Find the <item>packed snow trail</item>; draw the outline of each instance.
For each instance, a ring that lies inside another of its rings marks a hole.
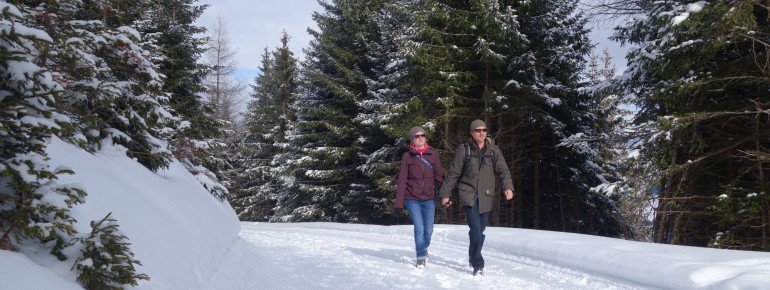
[[[324,288],[345,289],[639,289],[644,287],[613,279],[580,272],[523,257],[512,256],[485,246],[484,253],[486,264],[484,276],[473,276],[467,261],[467,243],[447,238],[448,234],[467,233],[466,226],[446,225],[436,225],[430,247],[428,264],[425,269],[416,269],[410,225],[394,226],[391,233],[344,230],[320,227],[316,224],[272,224],[243,222],[239,240],[235,242],[206,286],[206,289],[312,289]]]

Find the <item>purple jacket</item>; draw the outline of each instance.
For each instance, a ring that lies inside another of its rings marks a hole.
[[[404,208],[404,203],[405,199],[410,199],[422,201],[433,199],[435,198],[436,190],[441,184],[443,180],[444,174],[439,158],[439,152],[430,147],[421,157],[433,166],[433,169],[420,159],[418,153],[412,149],[402,155],[401,164],[397,183],[395,208]]]

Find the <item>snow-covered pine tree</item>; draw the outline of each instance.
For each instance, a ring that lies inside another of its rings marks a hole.
[[[284,159],[290,167],[279,195],[275,220],[290,221],[308,220],[321,221],[361,221],[356,213],[349,210],[356,197],[363,194],[373,187],[369,180],[357,167],[363,163],[361,159],[362,129],[353,121],[359,114],[358,101],[369,98],[367,82],[373,79],[374,60],[369,58],[371,48],[366,46],[380,38],[373,16],[382,4],[378,1],[320,1],[323,11],[313,14],[320,31],[310,30],[313,39],[307,52],[307,58],[301,78],[301,88],[294,105],[297,110],[297,120],[293,132],[288,135],[290,147],[297,153],[293,157]]]
[[[658,196],[653,236],[654,242],[753,250],[770,250],[770,211],[768,189],[768,160],[770,144],[768,114],[770,99],[767,91],[770,86],[768,51],[770,40],[770,23],[766,2],[747,1],[655,1],[648,10],[617,29],[616,38],[635,45],[628,55],[629,67],[617,84],[623,91],[623,97],[637,105],[640,111],[635,121],[638,137],[633,144],[640,156],[637,171],[632,178],[642,182],[634,184],[642,194],[652,193]]]
[[[363,223],[389,224],[395,221],[392,216],[396,188],[395,177],[398,173],[400,158],[409,141],[405,134],[412,126],[426,123],[422,114],[412,114],[415,97],[416,88],[412,86],[409,72],[410,66],[404,46],[409,36],[407,28],[412,25],[412,9],[416,7],[414,1],[399,0],[397,1],[385,1],[379,9],[369,13],[379,29],[379,39],[369,39],[370,57],[375,65],[372,67],[373,78],[367,81],[368,93],[357,102],[360,112],[354,121],[362,128],[361,149],[360,154],[364,163],[357,168],[369,179],[372,186],[362,190],[362,194],[354,196],[348,203],[356,206],[355,211]]]
[[[49,46],[55,42],[45,31],[34,28],[40,11],[21,5],[15,5],[2,1],[0,5],[0,80],[0,134],[0,249],[19,250],[21,246],[36,243],[62,261],[67,258],[61,250],[69,246],[76,232],[73,227],[74,220],[68,210],[75,204],[84,202],[85,192],[78,187],[57,183],[57,175],[73,173],[65,168],[49,168],[45,145],[56,132],[71,130],[71,120],[58,112],[54,105],[60,100],[62,88],[48,69],[39,60],[47,56]]]
[[[606,175],[602,168],[600,152],[587,145],[574,142],[582,137],[602,133],[592,125],[602,120],[595,100],[590,95],[579,93],[581,74],[585,64],[584,57],[590,52],[591,46],[588,40],[584,17],[575,11],[576,1],[504,1],[498,7],[505,7],[512,16],[495,17],[490,19],[513,19],[517,29],[511,29],[508,38],[518,41],[519,45],[490,51],[505,56],[502,75],[490,77],[479,74],[489,81],[479,83],[476,90],[485,92],[478,100],[482,101],[487,123],[497,130],[493,133],[512,167],[516,190],[520,193],[515,203],[501,204],[500,212],[493,216],[492,223],[614,236],[620,236],[627,232],[613,202],[605,196],[589,190],[603,182]],[[496,54],[490,54],[485,58],[493,60]],[[501,41],[487,41],[491,44]]]
[[[105,1],[91,2],[72,0],[59,2],[54,5],[46,5],[47,12],[39,12],[41,28],[46,29],[56,42],[49,57],[44,59],[52,70],[56,78],[62,85],[66,103],[61,104],[62,110],[72,117],[78,128],[69,140],[91,150],[97,150],[102,147],[117,144],[127,148],[127,155],[137,160],[152,171],[167,166],[171,156],[166,143],[156,137],[171,130],[166,126],[176,118],[165,107],[166,97],[161,93],[162,81],[149,57],[149,53],[138,45],[142,35],[131,26],[146,6],[146,2],[124,1]]]
[[[411,88],[417,93],[407,106],[409,111],[405,120],[418,121],[437,137],[428,141],[445,151],[441,159],[446,163],[451,162],[454,149],[468,138],[468,125],[472,119],[484,119],[493,131],[489,136],[498,138],[508,131],[499,123],[501,103],[508,85],[506,81],[510,78],[507,66],[513,56],[520,54],[524,40],[519,31],[519,25],[515,12],[509,4],[494,0],[455,1],[451,0],[420,1],[415,9],[413,26],[408,29],[409,34],[404,48],[410,65]],[[445,218],[445,222],[462,222],[463,210],[459,206],[451,207]],[[493,220],[494,225],[499,221],[497,214]]]
[[[123,289],[124,285],[137,286],[138,280],[150,280],[149,276],[136,272],[134,264],[142,265],[139,261],[134,259],[134,254],[130,251],[127,237],[121,233],[116,220],[110,217],[110,213],[100,220],[91,222],[91,231],[89,235],[78,239],[82,254],[75,262],[72,268],[76,269],[79,273],[77,279],[85,289]]]
[[[576,11],[577,1],[569,0],[537,0],[516,3],[521,31],[527,37],[526,50],[511,61],[508,68],[513,77],[508,81],[511,96],[503,101],[505,107],[512,108],[505,113],[510,115],[506,122],[515,132],[509,135],[515,148],[510,156],[516,166],[513,171],[517,178],[517,188],[524,193],[518,198],[515,219],[517,224],[534,228],[586,233],[608,236],[627,236],[629,232],[620,215],[614,202],[604,195],[590,189],[605,182],[609,174],[603,169],[601,151],[587,141],[588,136],[602,138],[605,118],[601,114],[600,101],[593,96],[579,91],[586,57],[591,51],[585,17]]]
[[[241,220],[258,221],[269,220],[273,215],[273,211],[276,204],[276,194],[279,190],[281,168],[283,168],[285,154],[290,151],[286,144],[286,133],[290,130],[291,124],[296,120],[293,103],[298,87],[297,79],[298,63],[288,45],[289,36],[284,32],[281,42],[282,46],[271,52],[266,48],[260,65],[261,74],[255,78],[255,83],[252,87],[252,100],[248,105],[248,109],[244,122],[244,137],[238,144],[237,150],[240,156],[233,171],[235,172],[230,189],[230,200]]]
[[[606,48],[601,56],[593,52],[589,58],[586,76],[589,86],[582,90],[586,93],[592,95],[593,103],[591,108],[598,109],[594,114],[603,118],[600,122],[595,122],[593,136],[583,136],[573,139],[576,143],[587,144],[597,148],[602,161],[599,165],[604,167],[605,181],[591,189],[607,195],[616,202],[625,223],[629,225],[631,232],[636,240],[650,241],[651,234],[649,217],[652,216],[652,199],[650,194],[646,194],[635,190],[631,183],[636,182],[627,178],[628,174],[637,163],[628,161],[639,158],[629,146],[630,139],[639,137],[629,129],[633,117],[632,106],[621,101],[617,87],[613,85],[615,74],[615,68],[612,64],[612,58]]]
[[[162,137],[169,141],[169,148],[176,158],[215,196],[222,198],[227,191],[212,170],[223,162],[209,152],[215,139],[221,137],[221,132],[224,124],[213,117],[213,109],[203,99],[202,93],[206,91],[202,81],[207,72],[206,66],[197,62],[206,49],[206,39],[198,35],[207,31],[204,27],[197,26],[193,24],[206,9],[207,5],[196,5],[197,0],[165,0],[163,1],[152,1],[148,10],[137,23],[138,30],[145,36],[143,47],[147,48],[152,54],[151,60],[157,65],[157,70],[163,77],[163,91],[168,97],[168,104],[179,120],[172,125],[175,129]]]
[[[271,72],[273,61],[269,52],[265,47],[259,69],[261,73],[255,79],[252,89],[251,97],[254,98],[247,105],[247,110],[244,114],[243,129],[238,135],[242,137],[229,146],[231,152],[235,152],[236,156],[232,163],[232,169],[223,173],[230,176],[227,186],[229,191],[228,199],[241,220],[246,221],[264,221],[270,219],[275,202],[270,197],[271,169],[270,164],[275,148],[274,143],[267,137],[274,133],[268,125],[276,121],[275,115],[277,111],[273,108],[271,85]]]
[[[405,93],[398,90],[398,83],[405,81],[403,55],[396,43],[404,34],[403,29],[407,27],[408,15],[401,4],[410,4],[402,1],[358,1],[350,4],[358,6],[349,8],[356,13],[349,16],[355,20],[359,35],[352,50],[362,55],[362,60],[353,67],[362,68],[360,73],[366,87],[357,93],[356,105],[359,113],[353,120],[357,127],[360,136],[357,141],[358,153],[357,178],[351,186],[350,194],[344,196],[343,204],[357,222],[366,223],[385,224],[393,222],[392,207],[395,196],[394,178],[397,173],[398,160],[402,154],[404,133],[408,128],[400,131],[401,120],[396,121],[400,113],[394,111],[398,105],[403,104]]]

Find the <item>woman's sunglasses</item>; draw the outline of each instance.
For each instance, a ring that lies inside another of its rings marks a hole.
[[[473,132],[477,133],[486,132],[489,130],[485,128],[480,128],[482,129],[474,129]]]
[[[426,135],[424,134],[415,134],[414,136],[413,134],[413,139],[424,138],[426,138]]]

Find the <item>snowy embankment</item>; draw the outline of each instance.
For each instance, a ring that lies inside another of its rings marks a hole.
[[[241,237],[207,285],[207,289],[295,289],[318,288],[355,289],[598,289],[770,289],[770,253],[712,249],[654,244],[575,234],[507,228],[487,228],[484,253],[486,260],[486,276],[473,277],[467,264],[467,227],[460,225],[436,225],[430,251],[430,258],[426,269],[415,269],[411,226],[382,226],[323,223],[275,224],[243,222]]]
[[[88,192],[85,204],[74,206],[70,213],[79,221],[75,226],[78,232],[85,233],[90,231],[89,221],[103,219],[109,212],[118,221],[120,231],[130,239],[131,250],[143,265],[137,267],[137,272],[148,274],[152,280],[139,282],[139,288],[166,289],[197,289],[207,281],[236,238],[240,229],[237,217],[229,205],[219,201],[206,191],[195,178],[178,162],[172,163],[168,169],[152,172],[126,156],[124,149],[115,147],[92,154],[54,137],[47,149],[52,169],[62,164],[74,170],[75,175],[59,175],[61,183],[77,183]],[[29,258],[17,253],[0,250],[0,289],[64,289],[76,287],[75,273],[69,269],[79,253],[67,253],[71,260],[60,262],[46,252],[35,253],[28,249],[23,249]]]

